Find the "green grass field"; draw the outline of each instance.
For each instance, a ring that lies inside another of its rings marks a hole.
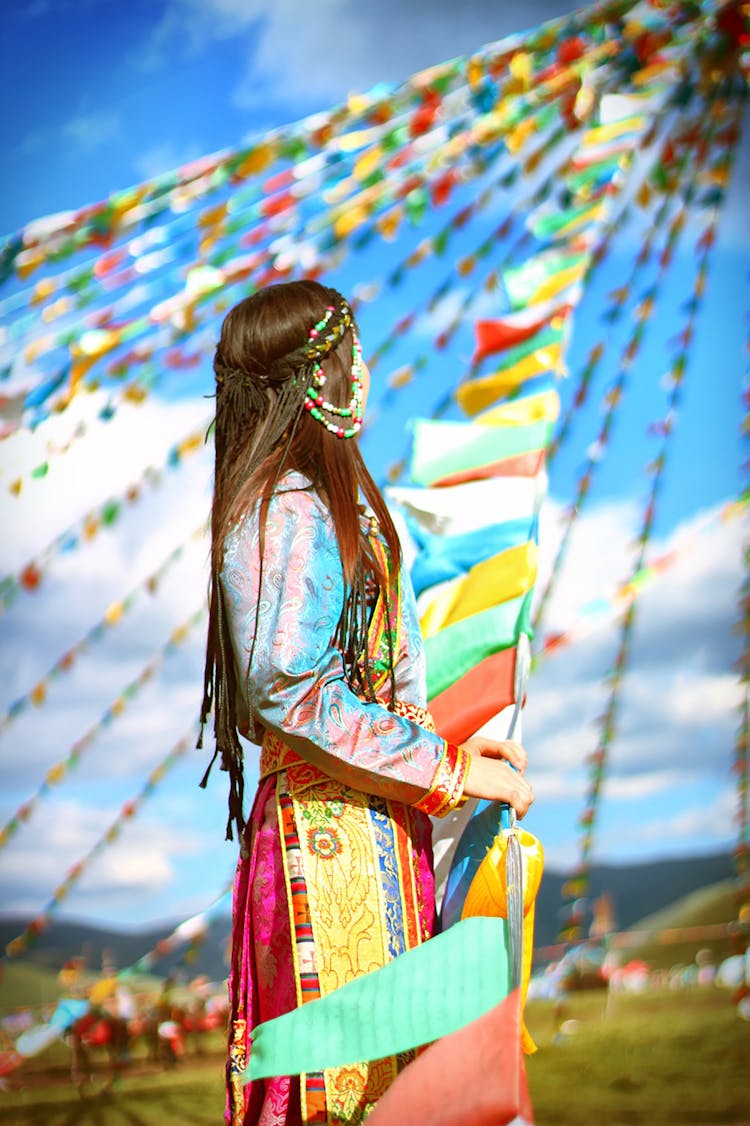
[[[638,996],[614,995],[608,999],[605,991],[572,994],[563,1014],[569,1033],[556,1038],[557,1017],[551,1002],[533,1002],[527,1013],[528,1026],[540,1049],[527,1063],[537,1126],[624,1126],[635,1123],[651,1126],[700,1124],[750,1126],[750,1025],[739,1018],[727,992],[709,987],[678,992],[658,991]],[[130,1067],[111,1085],[103,1063],[81,1095],[70,1082],[67,1048],[59,1043],[12,1075],[7,1089],[0,1093],[0,1122],[16,1126],[214,1126],[222,1122],[222,1037],[218,1033],[208,1038],[201,1056],[190,1053],[170,1071],[146,1061],[144,1053],[137,1053]]]

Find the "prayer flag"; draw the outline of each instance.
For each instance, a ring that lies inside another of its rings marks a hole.
[[[406,1067],[380,1101],[368,1120],[371,1126],[426,1126],[523,1126],[532,1126],[533,1117],[521,1047],[520,991],[516,990],[501,1003],[471,1024],[433,1044]],[[451,974],[448,980],[455,989]]]
[[[492,477],[534,477],[541,472],[544,464],[545,450],[540,450],[496,460],[459,471],[437,479],[429,483],[443,487],[460,484],[472,480],[486,479]]]
[[[572,307],[549,301],[546,305],[536,305],[507,314],[501,318],[489,320],[479,320],[475,324],[476,347],[472,362],[476,365],[489,355],[499,352],[523,342],[544,328],[553,317],[566,317],[570,312]]]
[[[518,424],[501,426],[450,420],[419,420],[414,423],[411,462],[411,476],[415,483],[428,486],[439,479],[522,454],[533,453],[545,448],[550,437],[550,421],[544,418],[534,418],[534,413],[542,413],[539,402],[526,410],[531,417],[526,425],[523,421],[524,410],[518,409]]]
[[[459,536],[422,535],[419,552],[412,565],[411,580],[417,597],[428,588],[465,574],[476,564],[510,548],[517,547],[536,537],[537,527],[536,518],[530,513],[515,520],[486,526]]]
[[[588,267],[590,255],[586,253],[574,253],[560,249],[553,249],[543,251],[520,265],[505,270],[502,275],[503,284],[513,309],[518,309],[549,298],[576,280],[580,280]],[[564,278],[564,284],[555,287],[560,278]]]
[[[449,487],[416,488],[396,486],[387,489],[388,498],[402,508],[408,525],[413,528],[416,539],[421,539],[421,532],[448,535],[465,534],[485,527],[491,521],[501,519],[507,521],[530,517],[537,509],[546,492],[546,474],[542,473],[535,478],[494,478],[472,481]]]
[[[427,672],[427,692],[428,700],[444,691],[486,657],[517,644],[520,633],[531,635],[530,614],[531,592],[466,618],[447,627],[425,641]]]
[[[545,346],[523,358],[511,368],[471,380],[458,388],[455,397],[462,409],[471,417],[492,406],[507,394],[508,382],[512,381],[514,387],[522,385],[528,380],[543,374],[561,371],[563,367],[562,352],[562,342],[557,342]],[[548,425],[542,435],[542,445],[546,446],[550,436],[550,429]]]
[[[528,426],[540,423],[546,424],[546,431],[549,439],[552,424],[557,420],[560,410],[560,401],[558,393],[554,388],[531,395],[524,395],[498,404],[481,413],[477,418],[477,423],[495,426],[507,425]]]
[[[497,714],[514,702],[514,682],[516,647],[510,647],[486,658],[465,673],[458,681],[430,700],[430,711],[438,734],[449,742],[459,745],[476,733]]]
[[[509,969],[506,919],[473,917],[403,953],[379,969],[352,980],[329,993],[257,1026],[252,1033],[252,1047],[246,1075],[252,1080],[278,1075],[292,1075],[376,1059],[416,1048],[452,1033],[487,1013],[508,995]],[[516,1041],[520,1045],[520,1024]]]
[[[531,589],[536,578],[538,550],[535,543],[526,543],[500,553],[473,566],[467,574],[425,592],[419,606],[421,631],[425,639],[432,637],[441,630],[493,606],[524,594]]]

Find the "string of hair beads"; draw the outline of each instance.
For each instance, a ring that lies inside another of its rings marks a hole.
[[[362,349],[358,337],[355,332],[352,350],[352,389],[350,401],[345,407],[339,407],[327,400],[322,392],[326,379],[322,366],[318,363],[313,366],[312,383],[306,392],[305,409],[333,435],[340,438],[350,438],[355,436],[362,427],[363,417]],[[345,427],[327,418],[326,414],[342,419],[351,419],[351,426]],[[320,331],[319,326],[326,322],[319,322],[312,331]]]
[[[332,304],[326,307],[325,316],[313,326],[308,335],[308,342],[313,343],[319,335],[323,331],[333,315],[335,311],[335,307]]]

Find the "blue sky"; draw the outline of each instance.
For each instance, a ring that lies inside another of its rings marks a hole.
[[[400,81],[413,72],[574,9],[551,0],[518,6],[484,2],[430,5],[387,0],[372,9],[343,0],[320,4],[179,0],[122,5],[106,0],[39,1],[4,12],[0,78],[6,103],[15,106],[2,125],[7,176],[0,197],[0,227],[8,234],[36,217],[103,199],[108,193],[342,101],[349,92]],[[721,226],[654,529],[653,554],[678,548],[678,563],[643,596],[594,853],[614,862],[730,847],[733,838],[730,760],[738,694],[731,667],[739,646],[732,632],[740,574],[741,522],[722,523],[710,517],[742,488],[739,425],[747,323],[750,240],[743,212],[749,166],[746,128]],[[70,778],[50,794],[0,858],[2,900],[7,909],[32,916],[194,718],[199,700],[202,630],[198,629],[121,719],[103,734]],[[210,464],[199,454],[132,507],[116,530],[57,562],[37,596],[22,598],[0,622],[0,663],[6,703],[26,691],[105,610],[191,533],[208,507]],[[229,877],[235,852],[224,841],[224,777],[216,771],[205,794],[196,789],[204,758],[192,751],[111,849],[98,859],[65,906],[66,913],[127,926],[186,915],[207,905]],[[94,423],[94,399],[0,446],[2,482],[37,463],[49,441],[64,442],[78,418],[88,421],[87,439],[56,461],[48,480],[30,483],[19,500],[2,488],[0,517],[13,534],[4,545],[2,573],[12,572],[104,497],[117,494],[210,411],[201,393],[201,375],[178,395],[152,396],[145,408],[122,408],[106,433]],[[608,599],[627,571],[649,481],[643,470],[657,447],[647,428],[664,410],[662,375],[668,368],[684,302],[691,294],[699,222],[689,227],[615,423],[610,452],[602,462],[550,611],[551,628],[583,623],[594,599]],[[113,641],[54,686],[44,707],[24,715],[0,739],[1,819],[11,814],[203,596],[203,547],[187,553],[157,598],[143,600]],[[538,799],[528,822],[544,843],[551,868],[574,863],[584,777],[579,764],[594,746],[616,634],[604,626],[541,664],[532,681],[524,723]],[[633,321],[612,329],[607,366],[553,467],[542,532],[543,568],[553,556],[560,521],[601,416],[601,399]],[[429,411],[472,351],[470,320],[450,357],[438,357],[363,441],[376,476],[403,451],[408,416]],[[590,345],[605,334],[601,304],[629,269],[639,245],[639,227],[625,227],[579,311],[570,348],[571,379],[560,387],[565,404]],[[440,278],[417,275],[362,315],[364,349],[375,347],[395,318]],[[404,249],[383,245],[341,272],[342,286],[355,284],[358,269],[382,276]],[[373,404],[384,394],[385,366],[374,378]],[[428,343],[432,321],[421,327]]]

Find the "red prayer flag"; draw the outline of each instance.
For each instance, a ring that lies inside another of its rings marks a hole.
[[[557,308],[550,310],[542,317],[532,323],[526,323],[513,314],[506,318],[487,320],[480,320],[475,323],[476,347],[472,362],[476,365],[488,356],[524,342],[545,327],[556,316],[567,316],[571,310],[570,305],[562,305]]]
[[[521,1048],[520,990],[515,990],[497,1006],[465,1027],[431,1045],[404,1069],[380,1101],[368,1119],[368,1126],[426,1126],[500,1126],[533,1124],[533,1117]]]
[[[535,477],[541,471],[546,451],[540,449],[460,471],[435,480],[431,484],[436,487],[446,487],[471,481],[503,476],[516,477]]]
[[[429,708],[439,735],[450,743],[461,744],[497,714],[514,701],[514,681],[516,649],[512,647],[487,657],[462,676],[459,680],[429,701]]]

